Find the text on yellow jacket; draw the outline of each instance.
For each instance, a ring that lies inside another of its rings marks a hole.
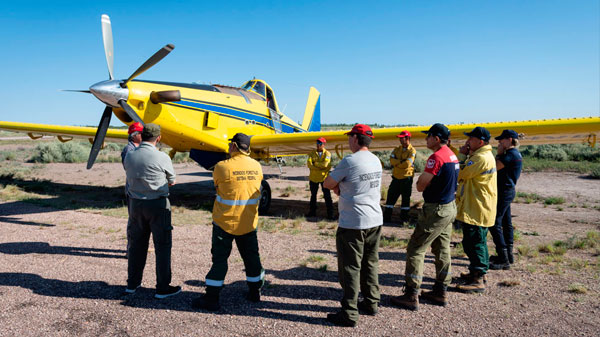
[[[213,179],[217,194],[213,209],[213,222],[225,231],[233,235],[242,235],[250,232],[256,229],[258,221],[258,209],[261,192],[261,183],[263,176],[261,165],[255,160],[240,152],[235,152],[230,159],[224,160],[220,162],[215,166],[213,174]]]
[[[457,215],[456,219],[468,224],[484,227],[490,227],[494,225],[496,213],[497,199],[497,191],[496,162],[493,154],[491,145],[484,145],[469,156],[465,160],[461,165],[458,177],[458,186],[456,194],[457,208]]]
[[[310,170],[309,179],[310,181],[318,183],[323,182],[326,178],[331,169],[331,156],[330,152],[325,149],[320,153],[315,149],[309,153],[307,161],[307,165]]]
[[[393,169],[392,174],[394,178],[399,179],[410,177],[414,176],[414,163],[416,156],[416,151],[410,143],[406,149],[401,146],[395,148],[392,152],[390,156],[390,163]]]

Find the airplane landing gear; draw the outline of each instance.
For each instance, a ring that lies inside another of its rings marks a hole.
[[[258,211],[260,215],[264,215],[269,210],[271,202],[271,190],[269,185],[267,181],[262,179],[261,184],[261,192]]]

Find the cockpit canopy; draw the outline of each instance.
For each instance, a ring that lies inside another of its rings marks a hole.
[[[253,80],[246,82],[241,88],[249,91],[252,91],[264,97],[266,97],[266,86],[264,82],[260,80]]]
[[[257,79],[253,79],[247,82],[240,88],[247,91],[255,93],[259,95],[264,98],[267,103],[268,108],[275,111],[279,111],[277,103],[275,99],[273,91],[270,87],[265,81]]]

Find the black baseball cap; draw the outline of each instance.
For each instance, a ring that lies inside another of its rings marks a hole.
[[[450,136],[450,132],[448,128],[444,125],[440,123],[437,123],[432,125],[428,131],[422,131],[422,133],[439,137],[442,140],[448,140]]]
[[[464,135],[471,137],[477,138],[487,142],[491,137],[490,133],[486,128],[477,126],[470,132],[465,132]]]
[[[250,137],[247,135],[243,133],[238,133],[233,136],[233,138],[229,139],[229,141],[233,141],[237,146],[239,150],[246,152],[248,152],[250,145]]]
[[[506,129],[502,131],[501,135],[500,135],[494,138],[497,140],[499,140],[509,138],[518,139],[518,134],[513,130]]]

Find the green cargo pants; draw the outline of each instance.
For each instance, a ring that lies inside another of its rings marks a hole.
[[[372,308],[376,308],[380,300],[380,295],[378,279],[378,251],[382,225],[373,228],[361,230],[341,228],[339,226],[336,233],[336,244],[338,259],[338,273],[339,281],[343,291],[343,297],[341,301],[342,311],[345,317],[354,322],[358,321],[358,311],[357,304],[359,291],[359,287],[366,304]]]
[[[450,246],[452,231],[452,224],[456,216],[456,206],[454,201],[446,204],[430,203],[425,203],[419,215],[418,222],[407,246],[407,254],[405,272],[405,280],[407,286],[415,289],[419,289],[421,285],[423,273],[425,254],[430,245],[435,258],[436,278],[436,283],[441,283],[447,286],[451,283],[451,251]]]
[[[483,274],[487,273],[489,266],[489,259],[487,243],[487,236],[488,228],[469,224],[460,221],[463,231],[463,240],[462,238],[463,250],[468,257],[470,262],[469,269],[472,272],[478,272]]]
[[[228,263],[227,261],[232,249],[232,242],[235,241],[245,266],[247,284],[250,289],[256,288],[260,289],[264,282],[264,270],[261,264],[256,230],[250,232],[242,235],[233,235],[226,232],[217,225],[213,223],[212,242],[211,255],[212,253],[212,266],[206,277],[207,292],[219,292],[223,286],[225,277],[228,269]]]

